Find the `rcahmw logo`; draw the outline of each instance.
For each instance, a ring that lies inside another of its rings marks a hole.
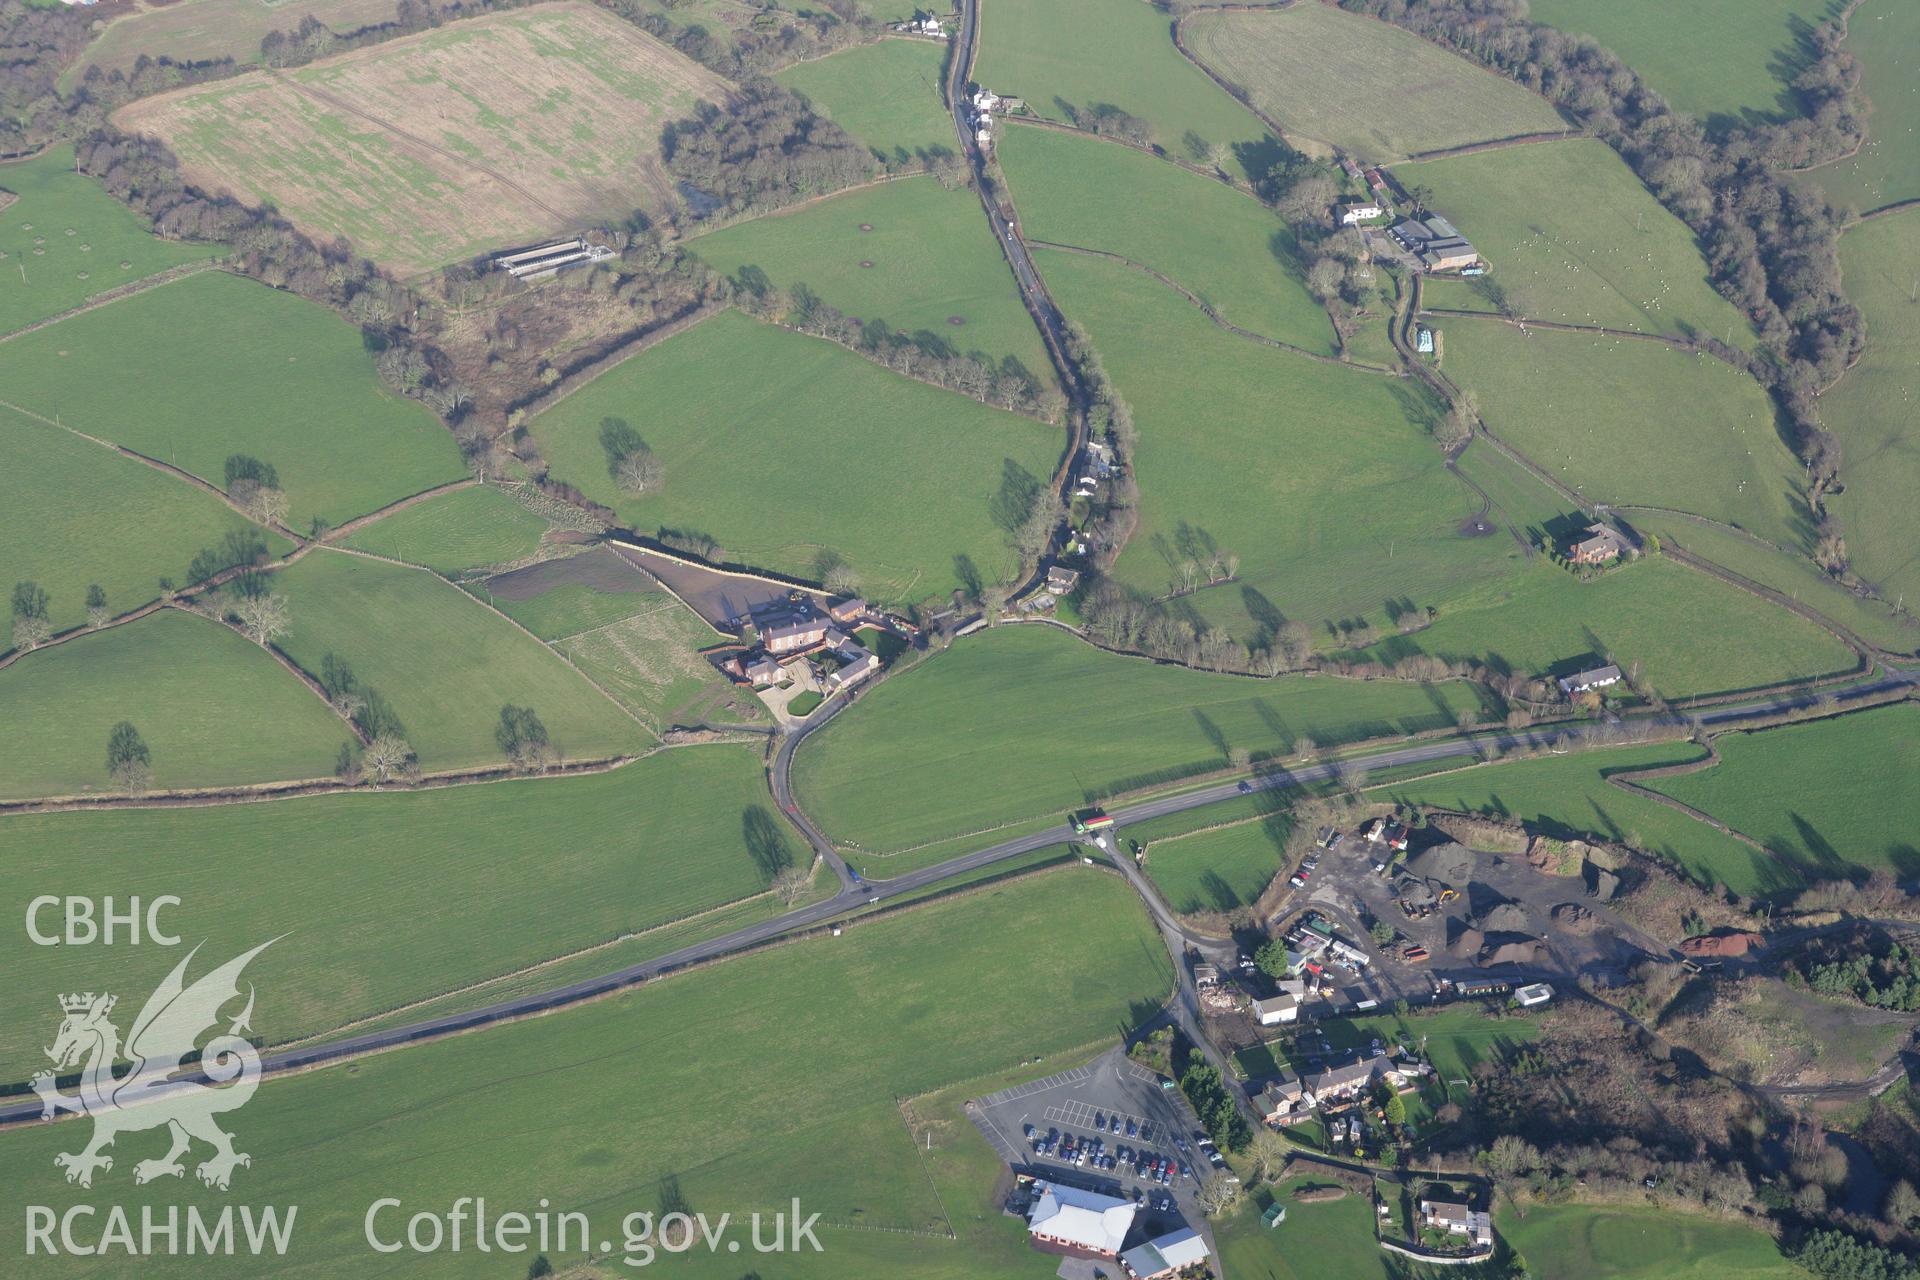
[[[67,1182],[86,1189],[115,1166],[108,1152],[120,1135],[165,1129],[171,1145],[161,1154],[132,1165],[132,1182],[143,1185],[165,1177],[182,1178],[197,1142],[212,1150],[193,1170],[205,1187],[228,1191],[237,1169],[251,1166],[251,1156],[234,1148],[234,1137],[220,1126],[217,1118],[244,1105],[255,1092],[261,1071],[259,1053],[244,1036],[254,1009],[254,991],[248,985],[245,1005],[220,1032],[221,1010],[241,996],[240,975],[266,942],[187,985],[184,975],[198,948],[181,961],[145,1002],[123,1039],[113,1019],[116,996],[90,992],[60,996],[63,1017],[52,1047],[44,1051],[55,1066],[31,1078],[46,1120],[68,1111],[93,1119],[92,1139],[80,1150],[54,1156]],[[284,1253],[290,1241],[298,1207],[225,1206],[214,1214],[195,1207],[142,1207],[135,1216],[122,1207],[80,1204],[57,1211],[50,1206],[27,1205],[27,1252],[87,1256],[114,1252],[183,1254]],[[60,1092],[58,1076],[80,1068],[77,1093]]]

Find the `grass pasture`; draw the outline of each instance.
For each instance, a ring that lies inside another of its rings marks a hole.
[[[554,745],[565,758],[580,759],[631,753],[652,746],[652,737],[543,645],[435,575],[337,551],[317,551],[274,575],[274,585],[288,597],[293,628],[280,647],[307,671],[318,674],[329,651],[348,661],[360,683],[383,694],[408,731],[406,736],[427,771],[500,761],[503,757],[494,735],[503,704],[531,706],[549,729]]]
[[[1861,88],[1870,102],[1866,142],[1855,156],[1809,170],[1802,179],[1816,185],[1837,203],[1866,212],[1920,197],[1920,73],[1920,10],[1902,0],[1863,0],[1850,19],[1847,47],[1861,65]]]
[[[327,58],[281,75],[262,71],[141,100],[116,114],[123,128],[160,137],[173,148],[192,182],[256,203],[271,203],[319,241],[342,235],[368,256],[401,272],[419,271],[552,233],[625,217],[638,205],[659,212],[675,199],[658,152],[662,127],[703,100],[718,102],[728,93],[728,83],[637,28],[592,6],[568,0],[475,18]]]
[[[1799,875],[1737,840],[1665,806],[1607,784],[1607,774],[1696,761],[1705,757],[1698,747],[1682,742],[1641,745],[1476,766],[1447,774],[1370,789],[1369,794],[1386,801],[1452,809],[1532,824],[1548,835],[1564,838],[1595,836],[1626,843],[1668,859],[1683,872],[1704,883],[1724,885],[1747,897],[1795,891],[1804,883]]]
[[[253,1099],[243,1132],[254,1157],[248,1191],[263,1203],[301,1204],[300,1229],[284,1267],[331,1275],[365,1266],[364,1216],[374,1198],[393,1195],[411,1207],[484,1194],[490,1207],[533,1210],[539,1198],[584,1210],[617,1244],[621,1220],[633,1210],[659,1211],[663,1193],[745,1233],[747,1213],[787,1208],[797,1193],[826,1251],[783,1254],[778,1274],[798,1280],[854,1275],[909,1275],[934,1280],[1050,1275],[1058,1262],[1028,1251],[1018,1224],[991,1211],[994,1161],[958,1108],[926,1104],[929,1133],[910,1128],[898,1102],[961,1080],[969,1093],[998,1087],[1010,1068],[1108,1038],[1163,998],[1173,975],[1166,952],[1128,888],[1116,878],[1065,870],[853,927],[840,940],[822,937],[654,983],[577,1010],[288,1080]],[[46,1172],[73,1130],[53,1125],[4,1134],[4,1194],[45,1197],[57,1215],[84,1193]],[[699,1249],[670,1261],[676,1274],[738,1280],[741,1258]],[[473,1275],[472,1253],[409,1256],[409,1276]],[[157,1278],[224,1274],[218,1260],[157,1257],[142,1265]],[[168,1182],[142,1188],[115,1183],[129,1205],[183,1194]],[[86,1260],[48,1259],[47,1276],[86,1273]],[[269,992],[284,988],[261,982],[260,1026],[271,1035]],[[12,1224],[0,1229],[0,1247],[25,1247]],[[553,1249],[556,1266],[570,1270],[583,1255]],[[939,1232],[935,1239],[870,1230],[879,1227]],[[1049,927],[1069,915],[1087,928]],[[722,1080],[728,1105],[713,1106]]]
[[[1226,332],[1161,283],[1121,265],[1043,250],[1038,264],[1062,310],[1084,322],[1115,385],[1132,406],[1141,437],[1134,461],[1141,490],[1139,526],[1115,567],[1116,577],[1157,597],[1171,590],[1179,564],[1209,544],[1240,558],[1238,580],[1176,599],[1173,606],[1242,639],[1263,645],[1285,619],[1305,622],[1323,646],[1336,638],[1336,625],[1363,617],[1387,627],[1390,615],[1434,604],[1513,570],[1521,552],[1511,541],[1463,536],[1459,526],[1481,503],[1449,473],[1427,430],[1435,408],[1413,380],[1382,377],[1270,348]]]
[[[1224,79],[1245,89],[1253,103],[1291,136],[1316,140],[1370,161],[1390,161],[1425,152],[1567,127],[1556,110],[1543,98],[1397,27],[1324,4],[1306,3],[1277,10],[1204,12],[1183,27],[1187,48]]]
[[[530,427],[555,475],[615,509],[637,529],[688,528],[717,537],[728,559],[817,580],[834,562],[846,562],[860,575],[864,592],[884,600],[919,600],[959,586],[955,557],[968,557],[989,582],[1009,574],[1013,557],[990,511],[1010,467],[1046,482],[1063,445],[1059,430],[900,376],[836,345],[728,311],[625,362],[536,418]],[[609,416],[629,422],[661,461],[665,477],[662,492],[637,498],[621,494],[609,476],[600,430]]]
[[[274,466],[290,501],[290,525],[303,530],[316,518],[335,524],[464,474],[458,446],[429,410],[385,391],[355,328],[320,305],[224,272],[205,272],[119,301],[8,342],[0,369],[0,399],[176,466],[221,487],[226,457],[243,452]]]
[[[1920,774],[1920,708],[1904,703],[1777,729],[1719,736],[1715,741],[1723,760],[1716,768],[1651,783],[1654,789],[1708,813],[1808,869],[1811,878],[1829,879],[1863,870],[1888,869],[1904,882],[1920,872],[1920,791],[1911,784]]]
[[[1030,111],[1047,118],[1069,122],[1068,104],[1082,113],[1116,107],[1148,122],[1154,143],[1188,160],[1205,161],[1212,146],[1227,146],[1237,157],[1232,163],[1244,171],[1243,148],[1258,152],[1268,130],[1258,120],[1184,58],[1172,42],[1167,14],[1132,0],[1051,0],[1003,7],[981,15],[974,79],[998,93],[1023,97]]]
[[[1910,654],[1920,650],[1920,620],[1896,614],[1881,600],[1859,596],[1822,571],[1812,560],[1719,525],[1675,515],[1636,512],[1631,523],[1642,533],[1652,532],[1666,542],[1792,598],[1872,644],[1894,653]]]
[[[604,774],[503,782],[411,792],[362,792],[200,808],[15,815],[0,822],[0,852],[21,884],[51,884],[64,893],[179,896],[171,921],[183,937],[225,955],[285,933],[257,962],[263,1010],[272,991],[273,1015],[257,1029],[278,1044],[759,893],[771,878],[763,859],[782,851],[799,864],[808,852],[771,810],[757,753],[730,745],[675,749]],[[86,988],[101,982],[100,957],[82,948],[36,948],[15,928],[3,943],[9,970],[34,976],[32,986],[1,997],[0,1079],[19,1081],[38,1064],[44,991]],[[142,947],[116,958],[112,981],[148,990],[180,957],[164,949]],[[770,819],[785,845],[763,842],[760,819]],[[164,767],[163,737],[155,732],[155,763]]]
[[[1603,335],[1516,328],[1492,319],[1454,319],[1444,327],[1447,369],[1455,381],[1478,392],[1486,426],[1540,467],[1593,502],[1670,508],[1738,525],[1781,545],[1799,547],[1808,541],[1801,468],[1779,435],[1773,406],[1755,380],[1710,356],[1688,354],[1658,343]]]
[[[84,622],[87,586],[101,584],[113,614],[125,612],[157,597],[162,576],[184,585],[191,560],[203,549],[217,547],[228,532],[254,527],[216,498],[140,462],[10,410],[0,409],[0,449],[7,461],[0,469],[0,586],[30,579],[49,593],[49,619],[58,631]],[[283,554],[292,545],[277,535],[265,535],[273,554]]]
[[[219,247],[158,239],[149,234],[135,215],[92,180],[74,171],[74,148],[61,144],[32,159],[0,164],[0,192],[18,197],[8,203],[0,194],[0,335],[76,307],[98,294],[186,262],[213,256]]]
[[[1915,428],[1916,403],[1920,401],[1920,280],[1914,268],[1920,261],[1920,208],[1856,225],[1841,237],[1840,254],[1848,296],[1867,317],[1869,346],[1859,361],[1820,399],[1821,421],[1842,440],[1844,492],[1831,499],[1843,524],[1853,570],[1877,588],[1884,599],[1920,609],[1920,523],[1912,496],[1920,489],[1920,435]]]
[[[1708,335],[1746,347],[1755,335],[1737,310],[1708,284],[1706,265],[1693,232],[1663,208],[1611,148],[1597,139],[1569,139],[1394,167],[1399,182],[1431,188],[1434,205],[1463,230],[1494,267],[1485,282],[1503,294],[1508,311],[1527,318],[1681,336]],[[1426,305],[1481,310],[1467,298],[1468,282],[1436,277],[1426,283]]]
[[[469,589],[546,641],[555,641],[648,611],[670,597],[649,577],[632,566],[609,548],[602,546],[535,564],[467,585]],[[719,640],[719,633],[707,631],[707,644]]]
[[[840,311],[920,336],[924,345],[982,352],[996,362],[1012,356],[1045,385],[1054,378],[1045,347],[1019,296],[1015,280],[984,219],[977,196],[964,187],[948,190],[928,175],[858,189],[827,200],[744,222],[690,241],[690,247],[713,267],[733,277],[749,266],[763,270],[773,284],[787,290],[803,284]]]
[[[1777,1243],[1761,1229],[1720,1219],[1649,1208],[1573,1205],[1532,1205],[1523,1218],[1509,1210],[1501,1214],[1496,1229],[1525,1260],[1530,1274],[1549,1280],[1803,1280],[1810,1274],[1783,1256]]]
[[[806,96],[820,111],[885,160],[902,164],[934,154],[956,154],[958,145],[952,118],[946,112],[940,87],[948,46],[933,41],[886,39],[871,44],[857,45],[820,59],[788,66],[774,77],[779,83]]]
[[[872,690],[801,748],[794,763],[794,790],[811,817],[834,839],[866,853],[884,855],[923,841],[1065,811],[1126,791],[1226,767],[1236,747],[1259,757],[1284,755],[1303,734],[1322,746],[1451,725],[1460,709],[1480,707],[1478,692],[1462,683],[1430,686],[1317,678],[1262,680],[1202,673],[1105,653],[1050,627],[1008,626],[970,638]],[[882,856],[865,862],[875,875],[893,875],[911,859]]]
[[[1287,814],[1279,813],[1254,821],[1150,842],[1145,870],[1176,912],[1226,912],[1252,904],[1282,868],[1281,856],[1293,824]]]
[[[348,536],[346,546],[425,566],[447,575],[516,561],[535,553],[548,526],[539,516],[495,487],[482,486],[445,493],[385,517]]]
[[[1804,108],[1790,84],[1809,60],[1802,32],[1842,12],[1845,3],[1834,0],[1696,0],[1677,8],[1660,0],[1534,0],[1530,9],[1533,20],[1571,34],[1589,36],[1618,55],[1673,106],[1714,128],[1777,122],[1802,114]]]
[[[0,749],[0,799],[110,792],[105,760],[109,732],[121,720],[133,721],[151,750],[155,788],[222,786],[330,776],[336,752],[351,731],[323,702],[259,648],[222,624],[180,611],[167,610],[26,656],[0,673],[0,721],[9,726]]]
[[[1321,354],[1333,353],[1333,332],[1324,310],[1306,290],[1290,227],[1249,196],[1126,147],[1046,129],[1009,127],[997,151],[1019,209],[1023,233],[1029,238],[1117,254],[1162,273],[1202,298],[1231,323]]]
[[[94,65],[106,70],[130,70],[141,55],[190,62],[230,57],[242,65],[259,62],[261,41],[274,30],[292,31],[309,15],[338,33],[393,20],[398,0],[278,0],[270,5],[259,0],[176,0],[163,6],[142,6],[111,22],[89,47],[66,78],[76,80]]]
[[[1391,637],[1375,646],[1370,654],[1388,662],[1419,652],[1453,659],[1477,659],[1532,673],[1568,674],[1608,655],[1623,666],[1638,662],[1652,688],[1671,699],[1761,687],[1809,676],[1851,670],[1857,663],[1853,652],[1829,632],[1780,606],[1672,560],[1651,556],[1586,582],[1543,559],[1522,576],[1493,583],[1446,606],[1432,625],[1411,635]]]
[[[659,592],[652,607],[628,617],[560,640],[554,646],[631,711],[660,732],[676,724],[765,722],[769,717],[764,704],[755,695],[732,684],[698,651],[714,642],[712,630],[689,610],[670,597]]]
[[[1387,1280],[1397,1273],[1388,1269],[1388,1255],[1375,1244],[1374,1211],[1368,1199],[1352,1194],[1330,1201],[1300,1202],[1292,1198],[1297,1190],[1335,1185],[1330,1179],[1306,1175],[1270,1185],[1252,1185],[1242,1206],[1230,1216],[1214,1224],[1225,1274],[1268,1280]],[[1263,1224],[1261,1215],[1276,1201],[1287,1206],[1287,1220],[1270,1229]]]

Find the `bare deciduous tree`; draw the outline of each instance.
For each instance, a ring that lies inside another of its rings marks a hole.
[[[664,475],[662,466],[651,449],[641,446],[623,456],[616,468],[615,480],[624,493],[637,496],[656,492],[663,487]]]
[[[291,627],[291,616],[286,597],[269,591],[256,594],[244,596],[232,605],[233,612],[239,619],[242,630],[254,643],[266,646],[287,633]]]
[[[414,763],[414,751],[404,739],[389,734],[376,737],[367,747],[363,755],[363,766],[370,771],[377,781],[385,781],[409,771]]]
[[[1222,1175],[1215,1174],[1206,1178],[1195,1193],[1195,1198],[1204,1213],[1211,1218],[1223,1216],[1237,1206],[1242,1194],[1242,1188],[1238,1183],[1230,1182]]]
[[[785,906],[792,907],[809,891],[812,878],[811,868],[789,867],[776,874],[771,884],[772,891]]]

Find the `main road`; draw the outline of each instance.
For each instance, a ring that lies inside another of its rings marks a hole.
[[[1065,822],[885,880],[862,882],[852,873],[832,897],[601,976],[491,1003],[475,1009],[344,1037],[325,1043],[262,1054],[263,1075],[280,1074],[428,1041],[576,1004],[631,987],[680,969],[753,949],[780,937],[816,929],[872,905],[907,896],[985,867],[1079,838]],[[1451,737],[1391,748],[1347,761],[1324,762],[1293,769],[1259,769],[1249,775],[1110,810],[1118,828],[1259,791],[1279,791],[1325,780],[1341,768],[1379,769],[1484,756],[1489,750],[1610,745],[1619,740],[1612,725],[1584,723],[1531,730]],[[1653,722],[1729,725],[1815,704],[1817,695],[1807,693],[1712,709],[1691,717],[1646,717]],[[1920,674],[1901,671],[1831,692],[1840,704],[1920,684]],[[0,1125],[41,1119],[37,1099],[0,1106]],[[1178,959],[1183,930],[1167,916],[1154,893],[1144,894]],[[794,734],[776,755],[775,786],[783,807],[790,805],[784,764],[801,734]],[[1176,1016],[1184,1023],[1192,1022],[1191,992],[1184,990]],[[804,825],[804,818],[789,807],[788,815]],[[1115,860],[1134,875],[1124,856]]]

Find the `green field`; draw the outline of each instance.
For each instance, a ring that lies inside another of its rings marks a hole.
[[[496,587],[506,585],[493,578],[467,585],[469,589],[549,643],[653,610],[671,597],[644,574],[623,562],[612,550],[600,547],[549,562],[539,571],[555,574],[540,590],[516,599],[497,593]],[[715,643],[721,636],[708,628],[703,644]]]
[[[659,731],[676,724],[769,722],[770,714],[758,697],[720,674],[699,651],[715,643],[714,631],[688,609],[664,593],[655,594],[652,606],[627,617],[555,642],[555,647],[636,715]]]
[[[1666,858],[1695,879],[1726,886],[1745,896],[1794,891],[1804,884],[1800,876],[1735,839],[1667,807],[1609,785],[1605,775],[1702,759],[1699,749],[1687,743],[1665,743],[1486,765],[1432,778],[1384,786],[1369,793],[1391,802],[1441,807],[1530,823],[1549,835],[1564,838],[1596,836],[1625,843]]]
[[[717,269],[734,276],[745,266],[759,267],[780,288],[806,285],[832,306],[863,320],[876,320],[964,352],[981,351],[996,363],[1011,355],[1045,386],[1054,378],[1040,335],[1020,300],[1013,277],[985,221],[977,198],[968,188],[945,189],[933,177],[915,177],[861,189],[783,213],[755,219],[691,241],[691,248]]]
[[[1532,1205],[1522,1218],[1510,1208],[1501,1214],[1496,1229],[1526,1261],[1529,1273],[1547,1280],[1805,1280],[1808,1273],[1782,1256],[1776,1242],[1759,1228],[1719,1219],[1645,1208],[1569,1205],[1556,1206]]]
[[[167,924],[216,963],[266,938],[286,934],[256,962],[263,1018],[255,1028],[274,1044],[300,1038],[760,892],[770,877],[762,861],[774,847],[748,840],[763,821],[781,832],[785,853],[802,866],[808,851],[773,811],[756,753],[736,746],[701,746],[670,750],[608,773],[384,794],[358,793],[215,807],[12,816],[0,822],[0,856],[18,884],[47,885],[46,892],[180,897]],[[0,997],[0,1080],[19,1081],[38,1065],[46,993],[117,983],[131,1005],[181,957],[162,947],[123,948],[108,976],[97,949],[33,947],[18,926],[4,942],[9,971],[33,978]],[[155,732],[156,765],[162,764],[161,735]]]
[[[1125,147],[1045,129],[1009,127],[997,151],[1019,210],[1023,234],[1031,239],[1114,253],[1163,273],[1203,299],[1231,323],[1325,355],[1333,352],[1333,332],[1324,310],[1306,290],[1290,227],[1269,210],[1245,194]]]
[[[1430,628],[1383,641],[1370,652],[1385,662],[1420,652],[1453,659],[1477,659],[1502,669],[1561,676],[1608,658],[1625,667],[1638,662],[1649,685],[1668,699],[1768,686],[1809,676],[1851,670],[1858,664],[1852,651],[1829,632],[1773,603],[1672,560],[1655,557],[1621,566],[1589,582],[1543,560],[1521,577],[1501,581],[1448,604]]]
[[[1920,527],[1913,496],[1920,484],[1920,437],[1914,426],[1920,356],[1920,286],[1914,267],[1920,260],[1920,208],[1858,225],[1841,237],[1840,250],[1848,295],[1868,319],[1868,350],[1820,400],[1821,421],[1842,441],[1845,491],[1830,500],[1842,523],[1854,571],[1877,588],[1886,601],[1920,608]]]
[[[329,651],[349,662],[359,682],[382,693],[400,719],[425,771],[499,762],[504,758],[494,736],[503,704],[531,706],[549,729],[554,746],[565,758],[584,759],[631,753],[652,746],[652,737],[545,647],[435,575],[340,552],[320,550],[273,576],[273,584],[289,598],[293,628],[280,647],[305,669],[318,676]]]
[[[223,272],[207,272],[152,290],[11,341],[0,369],[0,398],[179,467],[216,485],[224,484],[224,461],[234,453],[246,453],[274,466],[291,502],[290,524],[304,530],[315,517],[334,524],[463,474],[458,445],[426,408],[390,394],[382,387],[356,328],[318,304]]]
[[[1894,614],[1887,603],[1855,594],[1819,568],[1809,557],[1772,546],[1725,527],[1680,516],[1635,512],[1632,521],[1637,531],[1654,533],[1667,542],[1790,597],[1889,652],[1910,654],[1920,648],[1920,619]]]
[[[228,532],[254,527],[217,499],[173,477],[93,443],[9,410],[0,409],[0,448],[7,460],[0,468],[0,586],[33,580],[49,593],[49,619],[58,631],[85,621],[87,586],[101,584],[113,614],[128,611],[157,597],[162,576],[184,587],[189,565],[200,550],[218,546]],[[291,545],[277,535],[263,535],[274,555],[282,554]]]
[[[1589,36],[1619,56],[1674,107],[1714,127],[1776,122],[1802,114],[1803,107],[1789,83],[1808,62],[1803,33],[1845,9],[1838,0],[1695,0],[1680,8],[1659,0],[1534,0],[1529,9],[1533,20],[1572,34]]]
[[[1778,435],[1773,404],[1753,379],[1708,355],[1692,355],[1649,341],[1514,327],[1490,320],[1452,320],[1443,331],[1447,373],[1478,393],[1486,426],[1532,461],[1592,502],[1672,508],[1738,525],[1781,545],[1799,547],[1808,542],[1801,466]]]
[[[1044,250],[1037,259],[1058,304],[1087,327],[1118,390],[1131,404],[1141,437],[1134,461],[1141,491],[1139,526],[1116,565],[1115,577],[1155,596],[1169,592],[1181,563],[1208,543],[1240,558],[1238,581],[1200,590],[1175,602],[1239,638],[1263,645],[1284,619],[1304,622],[1322,646],[1335,639],[1334,624],[1361,617],[1387,627],[1389,614],[1440,603],[1481,581],[1509,574],[1521,552],[1510,541],[1460,536],[1459,527],[1480,501],[1448,474],[1426,427],[1436,411],[1414,380],[1385,378],[1262,346],[1221,330],[1161,283],[1116,264]]]
[[[832,838],[871,854],[1074,808],[1124,791],[1227,767],[1232,749],[1246,748],[1255,758],[1283,754],[1304,734],[1322,745],[1451,725],[1459,709],[1479,706],[1477,690],[1463,684],[1423,685],[1316,678],[1253,679],[1202,673],[1104,653],[1051,627],[1003,627],[972,638],[873,689],[798,752],[794,788],[809,814]],[[903,858],[869,862],[876,876],[905,870]]]
[[[902,377],[842,348],[728,311],[624,363],[535,419],[531,428],[555,475],[610,506],[637,529],[690,528],[718,538],[728,560],[816,579],[837,561],[852,566],[866,594],[885,600],[919,600],[959,586],[955,557],[969,556],[988,580],[1009,575],[1014,559],[990,510],[1011,466],[1045,482],[1063,445],[1058,430]],[[606,417],[623,418],[645,441],[664,467],[664,491],[640,498],[624,496],[610,479],[600,431]]]
[[[155,788],[220,786],[329,776],[338,747],[351,736],[347,727],[321,700],[253,644],[223,625],[183,612],[169,610],[29,655],[0,673],[0,722],[9,726],[0,749],[0,799],[111,791],[105,760],[109,732],[121,720],[132,720],[151,750]]]
[[[1867,140],[1857,155],[1809,171],[1803,176],[1836,202],[1864,212],[1920,197],[1920,75],[1920,10],[1902,0],[1864,0],[1850,19],[1847,48],[1859,62],[1862,76],[1861,87],[1872,109],[1867,119]]]
[[[1224,79],[1245,88],[1254,104],[1299,143],[1312,139],[1371,161],[1385,161],[1466,144],[1565,128],[1565,122],[1545,99],[1395,26],[1322,4],[1308,3],[1270,11],[1204,13],[1184,24],[1187,47]]]
[[[74,148],[62,144],[30,160],[0,164],[0,192],[19,197],[9,203],[0,195],[0,335],[78,306],[94,295],[182,263],[215,255],[218,246],[159,240],[148,233],[136,216],[91,179],[74,172]]]
[[[383,518],[354,533],[344,541],[347,546],[431,568],[448,575],[494,565],[508,564],[530,556],[538,549],[547,523],[497,488],[484,486],[445,493]]]
[[[795,64],[774,77],[782,84],[805,95],[820,111],[887,161],[903,165],[938,154],[957,154],[955,124],[947,113],[940,91],[948,46],[930,41],[887,39],[871,44],[857,45],[822,59]]]
[[[1810,723],[1757,732],[1724,735],[1715,740],[1723,762],[1713,769],[1649,784],[1661,792],[1708,813],[1808,869],[1810,878],[1830,879],[1864,870],[1888,869],[1904,881],[1920,873],[1920,789],[1912,784],[1920,774],[1920,707],[1898,704]]]
[[[1292,826],[1291,818],[1282,812],[1260,820],[1169,839],[1151,841],[1144,870],[1177,912],[1227,912],[1253,903],[1282,867],[1281,855]]]
[[[336,1276],[369,1265],[362,1218],[379,1196],[420,1207],[483,1194],[494,1212],[550,1204],[586,1212],[617,1245],[625,1214],[679,1202],[714,1218],[787,1207],[797,1194],[806,1213],[819,1213],[822,1252],[755,1260],[770,1274],[795,1278],[906,1274],[931,1280],[1050,1275],[1058,1261],[1027,1250],[1019,1224],[991,1208],[995,1162],[957,1107],[926,1105],[939,1131],[930,1144],[906,1125],[898,1102],[960,1080],[968,1091],[997,1089],[1009,1068],[1109,1037],[1163,999],[1173,974],[1167,954],[1129,889],[1116,877],[1062,871],[1003,887],[656,983],[580,1009],[268,1085],[232,1124],[254,1161],[234,1179],[257,1204],[301,1204],[294,1247],[280,1272]],[[50,1165],[54,1153],[71,1145],[77,1127],[63,1124],[4,1134],[4,1195],[63,1208],[89,1193],[64,1185]],[[667,1264],[675,1274],[738,1280],[742,1259],[700,1250]],[[474,1276],[475,1253],[404,1256],[408,1276]],[[129,1205],[199,1194],[166,1181],[139,1190],[116,1166],[112,1191]],[[205,1258],[148,1260],[153,1277],[220,1274]],[[271,1036],[285,987],[261,982],[256,1024]],[[87,1260],[45,1260],[44,1275],[86,1274]],[[0,1229],[0,1248],[24,1248],[18,1217]],[[847,1227],[931,1229],[935,1236],[892,1235]],[[550,1250],[563,1270],[581,1259],[578,1250]],[[508,1259],[510,1276],[525,1273],[526,1256]],[[1069,914],[1086,928],[1048,927]]]
[[[1181,55],[1172,42],[1167,14],[1133,0],[1050,0],[1004,7],[981,15],[973,79],[997,93],[1022,97],[1030,111],[1049,119],[1070,121],[1067,105],[1084,114],[1115,108],[1147,121],[1155,144],[1188,160],[1205,161],[1212,147],[1225,145],[1234,151],[1236,171],[1245,170],[1244,149],[1263,152],[1264,126]]]
[[[1490,151],[1394,168],[1400,183],[1431,188],[1433,204],[1468,235],[1493,269],[1483,281],[1503,294],[1508,312],[1528,318],[1682,336],[1708,335],[1746,347],[1755,335],[1738,310],[1711,287],[1697,241],[1691,230],[1658,203],[1611,147],[1597,139],[1578,139]],[[1488,309],[1467,282],[1436,277],[1426,284],[1425,305],[1445,308]]]
[[[139,57],[168,58],[181,63],[230,57],[244,65],[260,61],[262,40],[273,30],[292,31],[310,14],[338,33],[394,19],[397,0],[279,0],[271,5],[255,0],[191,0],[132,11],[112,20],[63,79],[62,88],[68,91],[86,69],[97,65],[107,69],[129,70]]]
[[[1240,1210],[1213,1225],[1221,1253],[1220,1263],[1228,1276],[1267,1280],[1385,1280],[1399,1273],[1388,1269],[1388,1255],[1375,1244],[1374,1210],[1368,1199],[1351,1193],[1337,1200],[1301,1203],[1291,1198],[1297,1189],[1334,1185],[1329,1178],[1306,1175],[1269,1186],[1254,1185]],[[1271,1229],[1262,1224],[1261,1215],[1275,1201],[1286,1205],[1287,1219]]]

